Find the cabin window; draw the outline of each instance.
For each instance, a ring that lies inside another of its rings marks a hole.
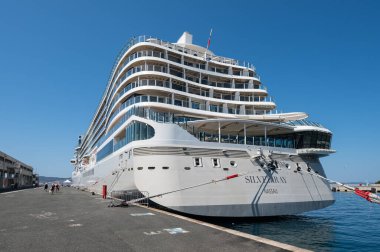
[[[152,170],[156,168],[151,166],[147,168],[150,170]]]
[[[136,169],[141,170],[143,169],[143,167],[139,167]]]
[[[220,162],[218,158],[212,158],[212,163],[214,168],[219,168],[220,166]]]
[[[194,166],[197,167],[202,167],[202,159],[198,157],[195,157],[194,160]]]
[[[163,165],[162,169],[166,170],[170,168],[168,166],[164,166]]]

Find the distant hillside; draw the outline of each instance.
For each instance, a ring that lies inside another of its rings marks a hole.
[[[39,183],[42,184],[50,182],[57,182],[57,181],[61,183],[64,183],[62,182],[68,179],[71,180],[71,178],[67,178],[53,177],[39,176]]]

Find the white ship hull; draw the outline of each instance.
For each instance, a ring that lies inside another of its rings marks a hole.
[[[166,138],[133,142],[115,152],[92,168],[73,177],[73,184],[101,194],[102,185],[107,185],[109,191],[138,191],[146,193],[150,196],[166,193],[224,178],[233,174],[241,174],[237,178],[184,190],[150,199],[160,205],[176,211],[194,215],[228,217],[270,216],[295,214],[318,209],[329,206],[335,202],[328,183],[311,174],[296,172],[297,165],[305,170],[308,166],[320,174],[324,175],[323,169],[318,159],[309,160],[308,164],[302,157],[296,155],[295,150],[265,147],[261,146],[238,146],[233,144],[211,143],[186,141],[186,146],[178,144],[182,142],[170,137],[175,135],[179,137],[185,133],[178,125],[162,124],[150,122],[154,126],[157,133],[157,139],[161,135]],[[261,167],[259,162],[253,158],[260,150],[265,154],[276,153],[277,168],[273,170]],[[202,158],[202,167],[194,167],[194,157]],[[213,167],[212,158],[218,158],[220,167]],[[155,142],[163,144],[156,146]],[[232,166],[232,160],[236,165]]]

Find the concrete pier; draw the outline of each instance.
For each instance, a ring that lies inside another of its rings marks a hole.
[[[101,198],[101,196],[65,187],[59,192],[52,195],[40,188],[0,194],[0,251],[138,251],[305,251],[300,248],[232,230],[154,209],[136,206],[126,207],[107,207],[110,201]]]
[[[380,191],[380,184],[370,184],[366,185],[356,184],[355,185],[349,184],[349,186],[356,188],[360,189],[358,190],[366,191],[374,193],[379,193]],[[353,191],[345,187],[340,185],[332,184],[331,186],[331,190],[335,192],[353,192]]]

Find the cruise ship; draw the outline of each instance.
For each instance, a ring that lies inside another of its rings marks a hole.
[[[167,42],[160,39],[146,36],[132,37],[117,58],[104,93],[86,133],[80,137],[71,163],[75,166],[72,175],[74,185],[100,194],[105,184],[109,193],[114,191],[137,192],[143,193],[155,203],[172,210],[192,215],[222,217],[245,217],[290,215],[327,207],[335,202],[328,182],[313,174],[326,176],[319,159],[335,152],[331,147],[332,132],[321,125],[307,120],[308,114],[301,112],[282,113],[276,110],[276,105],[252,64],[216,55],[208,48],[193,44],[191,34],[185,31],[176,43]]]

